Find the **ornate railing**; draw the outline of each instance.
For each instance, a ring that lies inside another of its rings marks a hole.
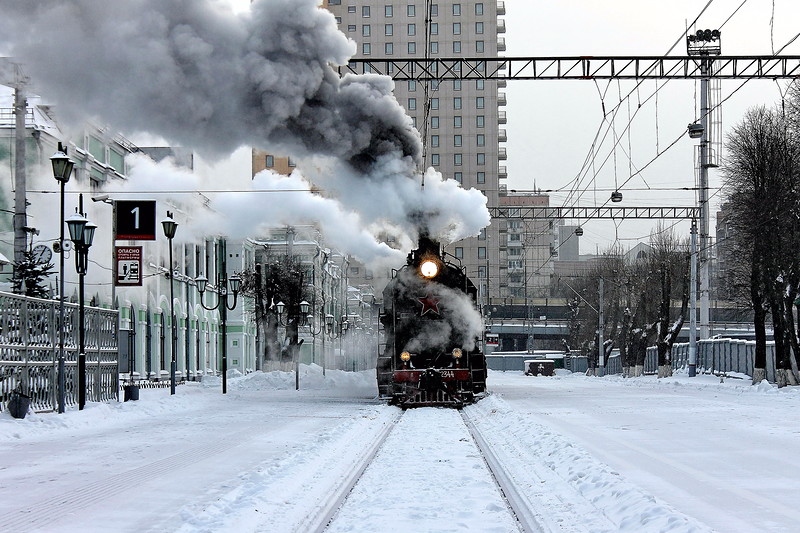
[[[0,292],[0,410],[4,409],[11,393],[18,389],[31,397],[31,407],[36,410],[57,409],[57,372],[60,347],[59,330],[60,314],[58,301],[32,298]],[[87,401],[104,401],[118,398],[119,380],[118,375],[118,311],[85,306],[85,339],[87,386]],[[79,305],[66,302],[64,318],[65,384],[65,400],[67,405],[77,404],[77,362],[79,327]]]

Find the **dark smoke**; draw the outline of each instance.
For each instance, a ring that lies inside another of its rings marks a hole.
[[[355,48],[338,30],[333,15],[317,6],[318,0],[260,0],[252,4],[250,13],[237,15],[221,0],[0,0],[0,42],[3,50],[25,64],[40,93],[56,103],[63,118],[80,125],[90,113],[117,130],[156,132],[174,143],[192,147],[203,155],[224,156],[243,145],[285,150],[297,156],[325,153],[350,162],[361,171],[367,171],[378,156],[394,153],[420,163],[421,143],[417,132],[391,93],[392,81],[376,76],[352,76],[340,79],[330,65],[345,65]]]

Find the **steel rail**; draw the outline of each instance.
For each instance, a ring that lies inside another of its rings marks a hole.
[[[512,513],[516,519],[521,530],[525,533],[545,533],[549,531],[537,517],[536,513],[530,509],[527,499],[523,495],[510,475],[503,467],[501,463],[468,415],[461,409],[461,417],[480,452],[494,480]]]
[[[392,431],[396,427],[404,412],[400,411],[377,435],[365,454],[358,458],[348,474],[341,479],[336,487],[329,492],[328,496],[311,510],[293,529],[296,533],[323,533],[334,519],[340,509],[365,471],[379,451]]]

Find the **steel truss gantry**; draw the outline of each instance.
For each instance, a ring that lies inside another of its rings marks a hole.
[[[369,73],[384,74],[398,81],[409,80],[423,81],[466,80],[482,79],[491,80],[529,80],[656,79],[677,79],[700,80],[704,78],[731,79],[783,79],[800,77],[800,56],[720,56],[595,56],[560,57],[458,58],[443,58],[353,59],[345,66],[338,67],[340,75]]]
[[[620,207],[615,206],[601,207],[507,207],[488,207],[491,218],[512,219],[605,219],[618,220],[635,218],[636,219],[697,219],[700,215],[700,207]]]

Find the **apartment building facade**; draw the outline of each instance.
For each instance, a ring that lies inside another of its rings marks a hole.
[[[425,167],[433,166],[447,178],[458,180],[465,188],[477,188],[487,197],[487,204],[492,207],[500,205],[501,184],[508,175],[504,166],[506,133],[502,126],[506,121],[502,108],[506,102],[503,81],[479,80],[455,80],[438,82],[406,81],[396,83],[395,94],[423,136],[425,147]],[[505,14],[504,2],[397,0],[328,0],[322,4],[333,13],[342,32],[357,43],[357,59],[388,59],[437,57],[494,58],[505,49],[504,39],[505,23],[498,17]],[[500,248],[501,240],[499,220],[494,222],[477,236],[448,245],[445,250],[459,259],[479,288],[481,299],[500,296],[501,265]]]

